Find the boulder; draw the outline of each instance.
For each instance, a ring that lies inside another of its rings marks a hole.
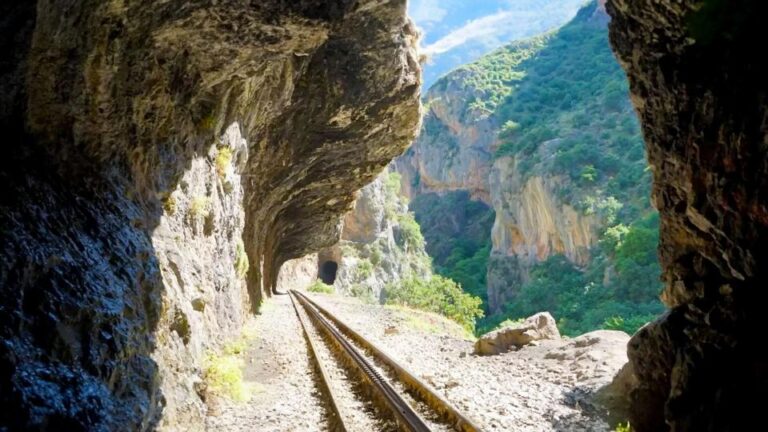
[[[488,333],[479,338],[475,345],[475,354],[484,355],[492,355],[506,352],[513,348],[519,348],[537,340],[548,339],[560,339],[560,335],[553,317],[547,312],[541,312],[530,317],[521,323],[501,328]]]

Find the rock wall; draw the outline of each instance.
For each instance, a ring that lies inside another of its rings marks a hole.
[[[725,431],[748,430],[763,422],[766,393],[768,362],[763,352],[765,290],[768,230],[768,153],[768,68],[755,50],[757,42],[764,40],[764,18],[768,11],[764,2],[746,0],[731,2],[609,0],[606,7],[613,18],[610,28],[612,44],[630,79],[633,101],[641,117],[654,179],[653,198],[661,216],[661,244],[659,250],[666,287],[662,297],[672,310],[637,333],[629,343],[629,357],[640,383],[632,391],[632,426],[639,431]]]
[[[318,279],[319,271],[318,266],[319,254],[309,254],[304,257],[290,260],[284,263],[280,269],[276,286],[276,290],[282,292],[286,292],[292,289],[301,289],[307,287]]]
[[[488,178],[493,159],[492,155],[497,143],[497,125],[486,110],[468,108],[468,102],[484,97],[482,91],[471,84],[471,76],[477,72],[461,69],[444,77],[428,90],[424,100],[425,112],[421,132],[411,148],[401,157],[396,160],[395,168],[403,177],[403,192],[409,199],[418,194],[459,190],[469,190],[473,198],[490,204]]]
[[[201,361],[208,350],[216,350],[228,337],[236,337],[245,318],[275,286],[280,264],[337,242],[341,216],[350,208],[356,193],[409,144],[418,125],[420,69],[415,56],[416,31],[405,16],[405,2],[300,1],[296,2],[170,1],[153,3],[13,1],[0,4],[0,125],[7,137],[0,175],[6,190],[0,199],[0,404],[0,429],[135,430],[201,430],[204,411]]]
[[[361,190],[352,210],[343,219],[344,224],[340,241],[332,247],[320,252],[318,258],[318,267],[330,260],[338,264],[334,286],[341,293],[383,303],[385,299],[385,289],[388,284],[395,283],[405,277],[412,275],[427,277],[431,274],[431,264],[423,243],[417,244],[408,241],[407,234],[404,234],[404,225],[411,221],[410,227],[414,227],[413,217],[408,212],[407,200],[400,195],[399,175],[385,170],[372,183]]]
[[[516,167],[520,158],[506,156],[495,160],[490,177],[490,188],[496,216],[491,235],[493,247],[488,267],[488,286],[489,310],[494,313],[515,297],[516,290],[528,277],[528,270],[535,264],[555,254],[562,254],[577,266],[585,266],[591,258],[590,249],[596,245],[603,222],[597,213],[586,214],[560,199],[557,193],[561,186],[571,182],[565,176],[551,175],[535,175],[524,178]],[[545,154],[550,151],[549,146],[543,145],[538,152]]]

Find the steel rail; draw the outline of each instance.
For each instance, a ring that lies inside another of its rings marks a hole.
[[[371,363],[365,358],[330,321],[310,303],[306,297],[295,291],[291,292],[304,307],[308,314],[324,331],[335,344],[337,344],[371,385],[371,387],[383,403],[394,415],[398,426],[405,431],[416,432],[431,432],[431,430],[420,416],[413,409],[375,369]]]
[[[334,323],[336,327],[365,349],[371,352],[376,359],[386,365],[394,371],[401,382],[421,401],[438,413],[458,431],[465,432],[477,432],[481,431],[474,421],[461,412],[443,397],[432,387],[418,378],[411,372],[388,355],[380,348],[368,340],[330,312],[302,293],[296,291],[295,294],[313,306],[322,314]]]
[[[331,384],[328,372],[320,358],[314,341],[308,330],[308,323],[305,322],[305,318],[301,313],[293,295],[290,298],[306,339],[308,343],[310,355],[314,359],[314,363],[320,375],[320,381],[324,391],[328,394],[330,401],[330,406],[335,418],[331,425],[331,429],[335,432],[346,432],[349,430],[346,425],[342,411],[338,403],[338,398]]]

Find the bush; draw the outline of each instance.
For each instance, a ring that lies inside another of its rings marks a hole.
[[[243,360],[233,355],[224,355],[220,356],[210,355],[204,362],[204,378],[210,391],[238,402],[247,402],[252,396],[254,385],[243,382]]]
[[[335,290],[333,286],[325,284],[321,280],[317,280],[306,289],[311,292],[331,294],[335,292]]]
[[[398,172],[394,171],[389,172],[385,181],[385,187],[388,193],[396,197],[400,196],[401,185],[401,181],[402,177]]]
[[[245,250],[243,241],[240,238],[236,246],[235,263],[235,267],[237,275],[242,278],[246,275],[249,269],[249,260],[247,254]]]
[[[435,275],[427,279],[422,279],[415,277],[410,277],[402,280],[396,284],[391,284],[386,287],[386,303],[402,305],[431,312],[439,313],[459,323],[469,331],[473,332],[476,320],[484,315],[481,307],[482,299],[464,293],[459,285],[450,279],[437,275]]]
[[[239,337],[224,346],[219,354],[209,352],[203,362],[203,376],[209,391],[217,395],[239,402],[246,402],[251,399],[252,395],[257,389],[257,384],[245,382],[242,371],[244,363],[241,357],[245,352],[248,346],[256,337],[255,331],[251,326],[246,326]]]
[[[220,178],[224,178],[226,175],[226,170],[230,165],[232,161],[233,157],[233,153],[231,147],[221,147],[218,149],[218,153],[215,160],[215,166],[217,174]]]
[[[177,209],[177,202],[174,196],[173,195],[169,195],[164,201],[163,203],[163,207],[166,213],[171,216],[175,214]]]
[[[189,208],[189,214],[194,218],[201,217],[205,218],[209,216],[210,212],[210,208],[211,202],[210,198],[206,196],[197,196],[192,199]]]
[[[356,267],[356,272],[358,277],[362,279],[366,279],[372,275],[374,268],[372,262],[367,259],[361,259],[358,263]]]
[[[424,239],[419,225],[416,221],[413,214],[410,212],[399,216],[398,221],[403,241],[407,249],[416,250],[424,248]]]

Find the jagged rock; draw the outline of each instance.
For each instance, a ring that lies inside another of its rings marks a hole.
[[[596,402],[606,409],[609,422],[613,424],[622,423],[626,423],[630,416],[631,403],[630,396],[632,389],[637,386],[637,377],[634,372],[632,364],[628,362],[624,359],[625,363],[616,374],[610,383],[600,388],[596,393],[595,398]]]
[[[653,199],[661,215],[660,256],[665,286],[662,298],[672,310],[634,335],[627,351],[639,383],[631,391],[631,424],[636,431],[748,431],[765,422],[764,411],[767,401],[768,365],[764,353],[765,306],[768,302],[765,282],[768,278],[768,164],[768,122],[768,67],[755,48],[765,37],[766,2],[753,0],[727,2],[686,0],[608,0],[606,6],[611,17],[610,36],[615,52],[629,75],[633,100],[640,116],[654,178]]]
[[[534,341],[548,339],[560,339],[560,334],[557,328],[554,318],[547,312],[542,312],[528,318],[521,323],[495,330],[480,337],[475,344],[475,354],[486,355],[500,354],[509,350],[513,347],[518,348],[522,347]]]
[[[318,267],[329,261],[336,263],[337,269],[333,284],[339,292],[374,301],[384,301],[384,291],[387,284],[399,282],[403,277],[415,275],[424,278],[431,275],[431,268],[424,244],[406,245],[403,239],[401,226],[404,217],[409,217],[407,201],[399,194],[397,175],[385,170],[370,184],[361,190],[352,210],[343,218],[343,227],[340,242],[319,254]]]
[[[460,190],[470,191],[472,197],[490,204],[488,179],[493,160],[493,151],[498,144],[496,119],[485,111],[468,108],[466,103],[483,97],[483,90],[471,85],[471,77],[477,72],[461,69],[445,76],[429,89],[425,97],[425,105],[428,109],[423,120],[422,131],[410,149],[401,157],[396,160],[396,168],[403,176],[403,191],[410,199],[419,194]]]
[[[590,249],[597,244],[601,221],[596,214],[586,215],[559,199],[556,190],[569,181],[558,175],[536,176],[524,178],[517,167],[518,158],[504,157],[495,161],[490,176],[491,194],[496,215],[491,235],[493,247],[488,272],[488,285],[489,307],[492,312],[497,312],[518,293],[512,288],[518,287],[528,279],[528,271],[535,264],[557,254],[563,254],[573,263],[583,266],[590,261]],[[545,144],[539,148],[539,155],[544,160],[551,147]]]
[[[0,179],[5,188],[0,200],[0,401],[0,429],[40,429],[53,422],[66,430],[202,430],[205,408],[188,377],[199,375],[204,352],[221,347],[227,334],[236,337],[246,317],[274,287],[282,263],[336,243],[340,232],[339,218],[351,207],[356,191],[368,183],[411,142],[419,121],[419,67],[415,50],[417,33],[405,15],[405,2],[322,0],[240,2],[225,0],[213,2],[44,2],[11,0],[0,4],[0,127],[4,132],[5,157],[0,158]],[[203,311],[192,306],[195,298],[209,299]]]

